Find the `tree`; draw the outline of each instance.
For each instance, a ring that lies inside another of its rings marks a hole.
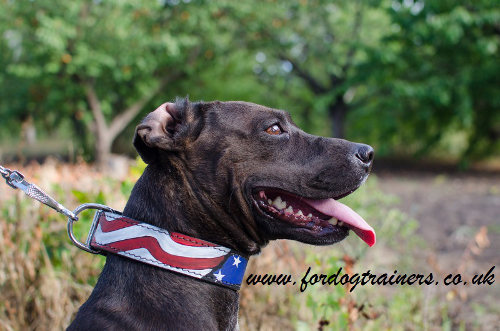
[[[377,117],[388,119],[379,130],[379,140],[383,138],[389,143],[403,145],[422,154],[450,138],[465,160],[475,156],[487,156],[499,152],[500,124],[500,97],[498,93],[500,66],[499,50],[500,46],[500,11],[493,1],[441,1],[437,2],[411,1],[395,1],[388,10],[392,23],[392,32],[383,39],[384,48],[372,49],[364,67],[370,73],[365,98],[372,100],[359,109],[364,121],[373,120]]]
[[[381,9],[375,7],[376,3],[364,1],[346,1],[304,0],[268,5],[266,1],[259,3],[266,9],[260,8],[258,17],[254,11],[248,13],[249,21],[242,20],[243,24],[241,33],[245,35],[251,45],[259,49],[267,60],[262,65],[265,69],[278,68],[270,71],[273,76],[280,70],[287,81],[292,77],[300,80],[301,84],[288,93],[301,95],[302,104],[306,111],[305,117],[312,111],[320,115],[325,113],[329,116],[331,125],[331,134],[336,137],[345,137],[345,119],[351,108],[348,103],[352,97],[353,87],[359,82],[355,80],[357,67],[365,56],[365,51],[369,46],[378,45],[378,41],[388,27],[388,18]],[[307,89],[310,96],[303,96],[303,89]],[[269,74],[270,70],[262,70],[262,74]],[[290,88],[290,84],[285,84],[284,89]]]
[[[129,0],[121,1],[41,1],[31,2],[7,2],[2,5],[3,31],[4,39],[3,48],[9,55],[4,76],[24,83],[16,86],[17,91],[23,90],[27,97],[25,101],[16,100],[30,112],[47,115],[53,118],[48,126],[53,127],[63,118],[71,117],[76,131],[86,126],[92,130],[96,159],[100,165],[107,163],[114,140],[144,108],[162,92],[161,102],[175,95],[177,81],[193,76],[209,64],[218,47],[225,47],[224,31],[214,32],[217,26],[211,16],[217,11],[216,6],[207,3],[202,6],[186,3],[164,3],[154,0],[138,2]],[[168,93],[164,90],[168,84]],[[4,80],[5,86],[10,83]]]

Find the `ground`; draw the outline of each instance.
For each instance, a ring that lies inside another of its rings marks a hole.
[[[470,278],[474,274],[486,272],[495,264],[496,282],[491,286],[472,286],[449,288],[443,291],[451,306],[450,312],[454,320],[465,320],[471,325],[478,321],[472,320],[479,316],[483,320],[480,324],[487,330],[497,330],[500,323],[500,288],[499,284],[500,264],[500,174],[492,172],[479,172],[465,173],[430,170],[405,170],[390,168],[383,168],[377,173],[380,190],[399,197],[399,208],[421,223],[418,232],[430,246],[417,261],[444,275],[459,272]],[[478,303],[492,309],[483,313],[478,310]]]

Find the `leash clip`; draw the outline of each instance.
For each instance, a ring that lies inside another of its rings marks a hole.
[[[20,186],[24,180],[24,175],[17,171],[14,171],[4,167],[0,166],[0,172],[2,176],[5,180],[8,185],[13,188],[16,189],[20,188]]]
[[[99,204],[93,203],[87,203],[79,206],[73,211],[75,218],[69,217],[68,216],[67,231],[70,239],[75,246],[87,252],[94,254],[100,254],[101,252],[92,248],[90,245],[92,237],[96,229],[99,219],[99,214],[98,212],[95,214],[85,243],[80,242],[75,236],[73,232],[73,226],[74,222],[78,221],[77,215],[83,211],[89,209],[100,210],[109,212],[117,214],[121,214],[121,212],[115,210],[107,206]]]
[[[25,180],[25,178],[23,174],[17,171],[13,171],[6,168],[1,167],[0,170],[8,185],[13,188],[22,190],[29,197],[42,203],[62,214],[73,219],[77,219],[76,215],[54,199],[37,186]]]

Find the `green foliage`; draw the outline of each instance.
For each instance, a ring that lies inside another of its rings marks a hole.
[[[307,308],[311,311],[314,321],[329,321],[329,327],[335,330],[347,329],[348,313],[341,303],[344,300],[348,293],[345,287],[340,286],[330,286],[327,290],[319,288],[311,288],[307,289],[306,304]],[[307,265],[313,267],[313,272],[322,273],[329,275],[335,274],[341,268],[345,267],[345,262],[343,264],[341,252],[335,251],[331,253],[319,256],[310,252],[306,259]]]
[[[330,135],[346,122],[345,137],[376,145],[378,154],[403,153],[421,155],[443,150],[460,155],[466,160],[499,153],[500,130],[498,84],[499,60],[498,9],[492,1],[377,1],[317,0],[233,2],[224,0],[216,1],[55,1],[36,1],[2,1],[0,5],[0,137],[17,136],[23,122],[33,119],[41,138],[65,137],[77,143],[77,154],[94,155],[97,143],[101,138],[96,111],[92,109],[86,87],[95,91],[104,120],[110,126],[132,106],[139,105],[139,111],[115,128],[129,137],[133,126],[128,124],[166,100],[189,94],[192,99],[242,99],[290,110],[298,124],[311,133]]]
[[[72,139],[80,139],[80,145],[88,149],[91,143],[103,138],[98,130],[100,112],[113,131],[112,121],[140,102],[141,106],[150,109],[166,100],[171,100],[177,95],[184,95],[191,89],[184,87],[201,82],[198,77],[205,69],[213,66],[215,62],[224,64],[226,52],[234,46],[228,32],[237,23],[220,14],[217,6],[211,3],[197,2],[190,3],[184,2],[175,5],[152,0],[139,2],[131,1],[71,1],[3,2],[0,29],[2,53],[0,60],[3,65],[0,80],[2,93],[10,93],[9,98],[2,98],[0,105],[3,117],[2,126],[10,121],[18,122],[29,116],[36,119],[36,125],[49,129],[58,128],[62,122],[70,122],[76,134]],[[99,105],[93,108],[89,97],[89,88],[95,93]],[[4,126],[6,130],[13,133],[20,128]],[[214,77],[207,77],[212,83]],[[239,93],[240,98],[248,97]]]
[[[338,134],[329,128],[331,124],[325,118],[332,117],[338,108],[345,107],[344,95],[357,83],[354,73],[366,57],[366,48],[377,45],[380,39],[389,28],[389,19],[379,3],[362,1],[334,1],[311,0],[307,1],[278,2],[258,1],[259,5],[265,7],[257,16],[254,12],[247,13],[251,19],[243,20],[240,33],[246,37],[251,48],[257,50],[255,71],[259,79],[272,87],[276,99],[284,96],[289,100],[285,103],[296,116],[297,122],[310,132],[326,135]]]
[[[394,1],[387,12],[391,20],[391,32],[384,36],[382,44],[370,49],[359,80],[367,80],[360,97],[369,100],[353,113],[349,120],[350,126],[357,137],[367,137],[380,142],[384,151],[389,151],[396,146],[403,147],[410,152],[427,153],[434,147],[457,136],[457,131],[466,134],[457,148],[464,158],[490,155],[499,151],[500,123],[500,97],[497,91],[500,68],[499,53],[500,40],[496,26],[500,20],[500,12],[492,1],[477,1],[473,3],[465,1],[418,2]],[[361,124],[366,122],[379,124],[374,128]]]

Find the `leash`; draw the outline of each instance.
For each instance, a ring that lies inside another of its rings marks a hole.
[[[89,253],[106,255],[106,253],[117,254],[144,263],[236,290],[240,288],[248,260],[231,249],[196,238],[173,232],[123,216],[120,212],[104,205],[93,203],[82,204],[72,211],[65,207],[34,184],[28,182],[20,172],[11,170],[0,165],[0,173],[10,187],[21,190],[31,198],[46,205],[67,217],[67,232],[70,239],[75,246]],[[81,212],[88,209],[96,210],[85,244],[81,242],[73,234],[73,226]]]
[[[17,171],[13,171],[0,165],[0,172],[2,176],[6,181],[9,186],[15,189],[21,189],[25,194],[34,199],[54,209],[58,212],[74,220],[78,219],[76,215],[72,212],[63,206],[54,199],[47,194],[34,184],[32,184],[26,181],[24,175]]]

